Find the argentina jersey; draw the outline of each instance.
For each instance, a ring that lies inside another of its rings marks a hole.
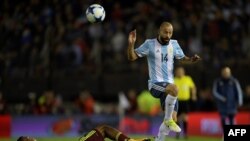
[[[135,49],[136,54],[140,57],[144,57],[145,56],[147,57],[149,74],[149,79],[148,83],[149,91],[152,87],[152,84],[158,82],[163,82],[172,83],[174,82],[173,77],[174,58],[179,59],[183,58],[185,56],[182,50],[177,41],[178,40],[170,40],[168,45],[161,45],[156,38],[154,39],[147,39],[142,45]]]

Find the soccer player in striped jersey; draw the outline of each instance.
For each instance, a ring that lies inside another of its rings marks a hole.
[[[159,128],[158,137],[156,140],[163,140],[164,136],[168,134],[168,131],[181,132],[181,129],[176,123],[173,119],[172,116],[177,98],[178,91],[176,85],[174,85],[173,73],[174,65],[174,59],[180,60],[184,62],[196,62],[201,59],[197,54],[191,57],[187,57],[183,52],[180,46],[176,40],[171,39],[173,32],[173,27],[171,23],[167,22],[163,22],[160,26],[157,38],[152,39],[148,39],[142,44],[137,48],[135,50],[136,34],[136,30],[130,31],[128,38],[128,45],[127,52],[128,60],[133,61],[137,60],[140,57],[146,56],[147,58],[149,73],[148,88],[153,96],[160,99],[162,108],[165,112],[165,116],[163,122]]]
[[[134,139],[130,138],[118,130],[110,126],[106,125],[102,125],[98,126],[89,132],[85,135],[81,137],[78,141],[105,141],[105,138],[109,138],[110,140],[119,141],[149,141],[151,140],[147,138],[139,139]],[[31,137],[26,136],[22,136],[18,138],[17,141],[37,141],[36,139]]]

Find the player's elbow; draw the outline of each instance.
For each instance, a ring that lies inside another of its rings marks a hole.
[[[128,55],[128,60],[131,61],[135,61],[138,57],[135,55]]]
[[[128,57],[128,60],[130,61],[134,61],[138,58],[132,57]]]

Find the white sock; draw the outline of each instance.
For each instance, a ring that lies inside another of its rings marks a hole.
[[[164,119],[167,120],[172,119],[172,115],[174,108],[177,98],[178,97],[171,96],[173,95],[168,94],[165,100],[165,115]]]
[[[166,140],[166,136],[163,134],[158,134],[158,135],[155,139],[155,141],[165,141]]]
[[[167,129],[165,125],[163,122],[160,126],[157,137],[156,136],[155,141],[165,141],[166,137],[169,133],[170,132],[168,128]]]

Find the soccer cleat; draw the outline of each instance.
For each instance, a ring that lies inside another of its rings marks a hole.
[[[164,120],[164,123],[166,126],[168,128],[172,131],[177,132],[181,132],[181,128],[177,125],[173,119],[169,119],[171,120],[166,121],[168,120]]]

